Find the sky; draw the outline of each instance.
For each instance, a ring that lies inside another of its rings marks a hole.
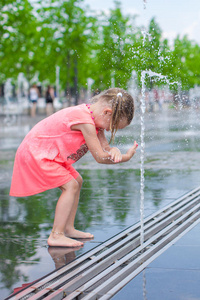
[[[163,37],[168,39],[171,43],[179,34],[181,38],[187,33],[189,39],[196,41],[200,46],[200,0],[146,0],[145,4],[144,0],[120,0],[121,4],[122,10],[124,14],[130,14],[137,15],[136,21],[136,25],[143,25],[147,27],[150,21],[154,16],[163,33]],[[101,10],[107,11],[111,8],[114,8],[114,0],[84,0],[84,4],[88,4],[92,10]]]

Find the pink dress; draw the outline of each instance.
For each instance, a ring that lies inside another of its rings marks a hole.
[[[24,139],[17,151],[14,164],[13,174],[10,192],[10,196],[27,196],[39,193],[52,188],[58,187],[78,176],[79,174],[71,165],[83,156],[88,150],[82,132],[70,130],[72,125],[84,123],[95,125],[90,112],[85,103],[77,106],[66,108],[59,111],[49,117],[44,119],[34,126]]]

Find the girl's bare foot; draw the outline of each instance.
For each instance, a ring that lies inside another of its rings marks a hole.
[[[72,239],[65,236],[64,233],[55,232],[51,232],[50,237],[49,235],[48,242],[47,240],[49,246],[72,247],[78,247],[83,246],[83,243]]]
[[[75,229],[76,228],[73,228],[68,230],[66,229],[65,233],[67,237],[82,239],[90,239],[94,238],[94,235],[87,232],[80,231]]]

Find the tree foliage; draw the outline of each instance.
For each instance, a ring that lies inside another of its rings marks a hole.
[[[128,80],[130,79],[133,66],[132,57],[132,48],[134,41],[134,36],[132,26],[133,26],[132,21],[128,16],[123,16],[120,6],[120,4],[117,0],[115,3],[116,7],[115,9],[111,9],[108,17],[103,13],[102,23],[99,34],[100,38],[97,48],[96,53],[96,67],[98,71],[95,75],[95,84],[97,88],[104,89],[113,85],[124,88],[127,87]]]
[[[40,50],[38,46],[39,34],[37,30],[37,19],[33,13],[33,8],[30,4],[28,0],[15,1],[7,0],[5,1],[1,1],[0,28],[0,67],[1,71],[0,76],[1,81],[2,81],[9,77],[16,78],[19,73],[23,72],[29,81],[35,74],[39,68],[39,56]]]
[[[151,20],[147,29],[136,26],[134,17],[123,14],[119,1],[114,1],[115,7],[107,13],[98,14],[91,11],[89,7],[86,7],[83,0],[43,0],[31,5],[30,0],[5,0],[0,2],[0,82],[3,83],[8,78],[15,80],[21,71],[28,80],[33,81],[35,77],[41,82],[55,84],[56,76],[55,67],[60,66],[60,81],[62,88],[66,90],[68,95],[74,93],[77,97],[80,88],[87,88],[87,78],[94,79],[93,89],[104,89],[114,85],[126,88],[131,77],[132,71],[136,72],[139,84],[142,70],[149,70],[166,75],[172,81],[179,81],[185,90],[200,84],[199,68],[200,64],[200,47],[186,36],[181,39],[178,35],[173,45],[169,46],[169,41],[162,38],[162,31],[155,19]],[[150,88],[153,84],[148,78],[147,84]]]
[[[44,55],[46,58],[46,63],[51,73],[49,80],[55,83],[55,66],[60,66],[61,70],[60,77],[61,75],[61,83],[63,88],[67,88],[69,94],[71,89],[79,82],[79,86],[85,86],[87,81],[88,73],[88,66],[91,54],[91,47],[95,30],[95,19],[87,15],[83,8],[80,6],[81,0],[75,0],[63,1],[51,0],[49,4],[47,0],[48,6],[42,2],[42,6],[38,11],[42,25],[41,34],[43,37],[45,50]],[[40,80],[45,80],[47,75],[44,69],[39,75]]]

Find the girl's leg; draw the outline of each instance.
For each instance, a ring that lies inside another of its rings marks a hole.
[[[57,203],[55,214],[53,229],[48,239],[48,245],[51,246],[77,247],[84,245],[82,244],[84,243],[69,238],[65,236],[65,229],[71,213],[73,211],[74,203],[76,203],[76,198],[79,191],[79,183],[74,179],[72,179],[72,180],[65,184],[61,187],[62,191],[62,194],[61,194]]]
[[[83,181],[81,176],[79,175],[76,179],[79,185],[79,188],[76,194],[74,204],[72,208],[71,212],[67,221],[65,229],[66,236],[74,238],[79,238],[88,239],[88,238],[90,239],[94,237],[92,234],[85,232],[80,231],[75,229],[74,227],[74,223],[76,214],[79,201],[80,193]]]

